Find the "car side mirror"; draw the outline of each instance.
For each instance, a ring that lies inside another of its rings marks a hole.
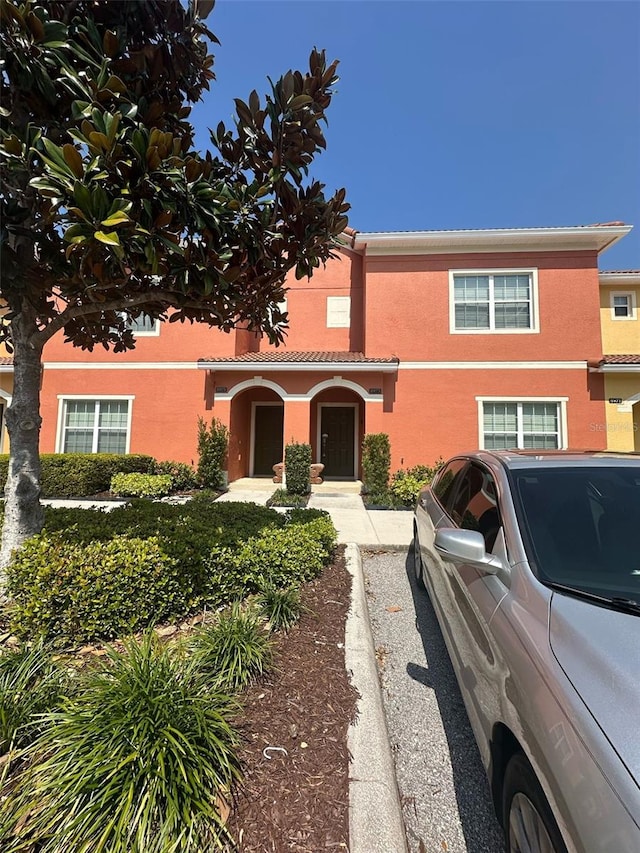
[[[436,531],[434,546],[437,553],[447,562],[460,562],[469,564],[490,574],[495,574],[504,566],[500,558],[486,552],[484,537],[479,531],[455,528],[441,528]]]

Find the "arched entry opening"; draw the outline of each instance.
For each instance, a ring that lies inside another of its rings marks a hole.
[[[274,390],[264,385],[257,385],[247,388],[232,398],[230,414],[229,463],[229,481],[247,476],[258,477],[273,477],[273,466],[283,460],[283,427],[284,405],[282,397]]]
[[[364,429],[364,401],[360,395],[349,387],[333,386],[321,391],[313,397],[311,405],[311,431],[310,440],[314,461],[324,463],[323,478],[329,480],[357,480],[360,473],[360,451]]]

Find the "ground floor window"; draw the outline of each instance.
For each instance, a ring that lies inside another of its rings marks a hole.
[[[62,453],[114,453],[123,454],[128,452],[130,427],[131,399],[63,399],[62,404],[62,422],[61,439],[59,445]]]
[[[561,401],[527,401],[499,400],[491,401],[483,400],[481,404],[482,446],[486,449],[556,449],[563,447],[562,412]]]

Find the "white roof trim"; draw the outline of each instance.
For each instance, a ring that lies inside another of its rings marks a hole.
[[[618,272],[614,271],[603,271],[599,273],[599,282],[603,285],[614,285],[620,287],[625,287],[629,286],[640,285],[640,272],[626,272],[622,271]]]
[[[594,250],[599,253],[609,248],[633,230],[631,225],[594,226],[492,229],[436,231],[390,232],[359,232],[355,238],[355,248],[365,251],[366,255],[413,254],[448,254],[478,252],[523,252],[551,250],[562,251]]]
[[[606,364],[590,370],[591,372],[606,373],[640,373],[640,364]]]
[[[518,369],[530,370],[535,369],[545,369],[549,370],[560,369],[572,369],[585,370],[587,366],[587,361],[479,361],[439,362],[413,362],[407,361],[400,363],[399,368],[407,370],[444,370],[461,369],[465,370]]]

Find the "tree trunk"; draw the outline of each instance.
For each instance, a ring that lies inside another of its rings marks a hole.
[[[31,344],[37,333],[36,317],[29,306],[23,306],[23,311],[12,319],[12,340],[14,351],[14,385],[12,402],[6,413],[6,425],[10,440],[10,458],[5,491],[5,509],[0,556],[0,594],[4,593],[6,568],[13,552],[29,537],[41,531],[44,520],[44,513],[40,501],[40,474],[39,441],[41,419],[40,415],[41,347]]]

